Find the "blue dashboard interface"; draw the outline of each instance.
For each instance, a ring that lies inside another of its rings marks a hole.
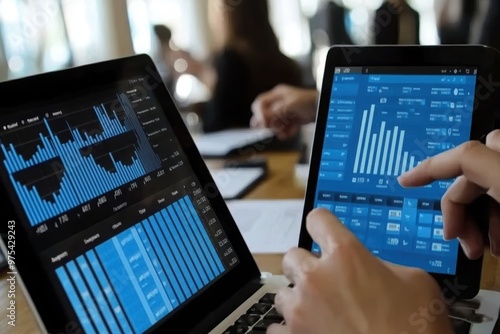
[[[367,248],[382,259],[398,264],[420,268],[428,272],[454,275],[456,271],[459,244],[457,240],[445,241],[443,237],[443,221],[439,201],[454,180],[438,181],[424,187],[404,190],[397,182],[397,177],[416,166],[427,158],[453,148],[469,140],[476,83],[477,69],[473,68],[351,67],[335,69],[315,198],[315,206],[329,209],[364,243]],[[320,252],[319,246],[314,242],[312,252]]]
[[[19,111],[8,118],[2,114],[0,130],[0,175],[9,187],[13,201],[23,214],[23,224],[69,318],[79,320],[79,327],[86,333],[142,333],[154,330],[241,262],[201,183],[166,116],[167,112],[155,94],[146,75],[128,79],[72,95],[82,98],[68,98]]]

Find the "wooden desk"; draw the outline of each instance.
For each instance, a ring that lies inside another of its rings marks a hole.
[[[298,158],[298,154],[292,153],[274,153],[267,155],[269,163],[269,175],[266,181],[261,184],[246,197],[249,199],[265,199],[269,198],[282,199],[302,198],[305,190],[294,182],[294,166]],[[28,307],[24,296],[17,285],[16,304],[16,327],[12,327],[7,324],[6,312],[8,305],[7,295],[9,290],[6,273],[0,276],[0,333],[30,334],[38,332],[38,328],[32,313]],[[484,259],[481,288],[500,291],[500,268],[495,258],[491,257],[488,252]],[[282,274],[281,265],[282,255],[256,255],[255,258],[262,271],[271,272],[275,274]]]

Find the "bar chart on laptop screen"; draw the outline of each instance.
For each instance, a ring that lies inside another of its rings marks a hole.
[[[36,225],[112,190],[161,168],[162,161],[152,147],[127,94],[122,93],[107,101],[85,109],[68,112],[55,112],[49,117],[34,117],[32,126],[2,135],[0,146],[4,157],[3,163],[18,196],[32,226]]]

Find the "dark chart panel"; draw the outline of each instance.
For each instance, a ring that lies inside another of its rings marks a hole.
[[[441,73],[435,69],[427,73],[423,70],[421,74],[405,74],[405,67],[387,73],[381,68],[378,74],[375,68],[366,73],[358,68],[338,70],[334,77],[317,188],[315,207],[327,207],[358,236],[372,252],[386,260],[405,265],[419,267],[430,272],[455,274],[459,242],[443,240],[443,223],[439,200],[454,180],[447,180],[433,183],[425,187],[413,189],[404,189],[397,183],[397,177],[421,163],[425,159],[455,147],[469,140],[476,81],[474,69],[460,69],[461,73],[445,71]],[[315,244],[314,248],[317,252],[320,248]]]
[[[161,168],[161,160],[152,148],[127,95],[122,93],[117,96],[120,103],[121,115],[104,104],[94,106],[91,111],[85,110],[63,117],[59,117],[53,121],[44,117],[42,124],[34,127],[40,131],[37,135],[39,140],[33,153],[33,142],[20,142],[15,143],[2,141],[1,148],[5,157],[4,164],[13,185],[31,224],[34,226],[83,204],[112,190],[139,178],[153,171]],[[51,124],[56,126],[66,122],[67,128],[55,132]],[[96,124],[89,125],[87,115],[90,111]],[[88,132],[79,128],[90,128],[95,130]],[[75,120],[79,120],[79,124],[75,124]]]

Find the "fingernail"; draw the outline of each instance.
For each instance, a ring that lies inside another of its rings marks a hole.
[[[412,171],[407,171],[399,175],[398,180],[399,181],[400,181],[408,176],[411,172]]]
[[[469,256],[471,255],[470,248],[466,243],[459,239],[460,244],[463,250],[467,257],[471,257]]]
[[[403,188],[413,188],[410,186],[405,185],[407,177],[403,174],[404,175],[399,176],[397,179],[399,186],[401,186]]]

